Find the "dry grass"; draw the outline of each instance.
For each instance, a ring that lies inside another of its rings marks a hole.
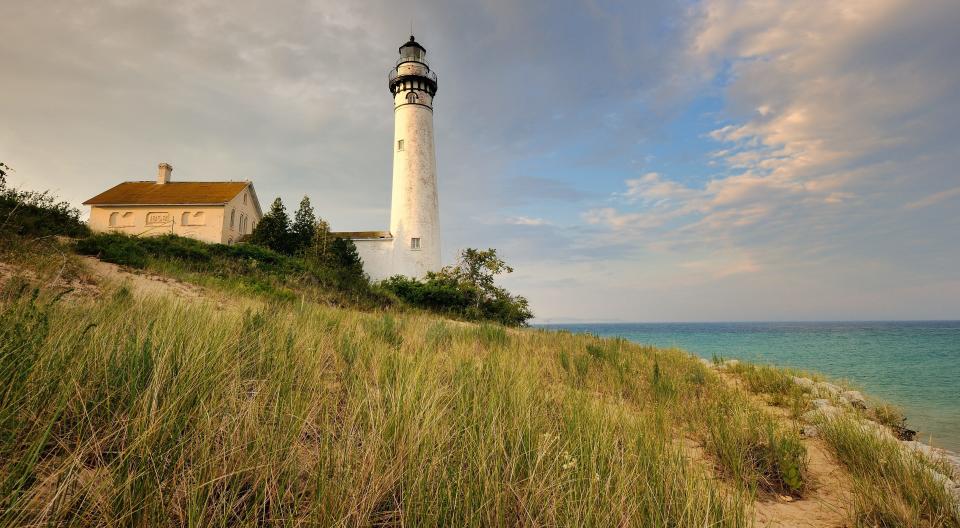
[[[433,526],[437,525],[696,526],[750,526],[757,498],[807,494],[807,454],[794,423],[781,419],[683,351],[652,348],[617,339],[451,322],[417,312],[365,313],[304,301],[270,304],[236,295],[227,309],[205,300],[131,295],[126,287],[107,288],[98,299],[57,300],[62,289],[50,281],[65,265],[82,280],[82,267],[52,248],[32,262],[20,252],[17,278],[4,284],[0,306],[0,476],[0,525],[133,526]],[[856,479],[855,524],[956,526],[947,499],[907,460],[892,473],[876,464],[889,445],[838,426],[823,435]],[[733,370],[748,391],[766,395],[766,401],[802,412],[809,396],[778,369],[742,365]]]
[[[407,525],[748,526],[754,493],[780,489],[777,447],[792,437],[688,355],[588,336],[455,324],[419,314],[366,314],[307,303],[274,305],[262,310],[219,310],[197,299],[189,305],[169,299],[138,299],[121,288],[99,302],[53,302],[49,293],[10,292],[0,310],[0,370],[7,381],[0,402],[0,521],[13,525]],[[702,439],[722,478],[685,458],[677,438],[686,432]],[[704,408],[752,417],[718,435],[716,414],[697,411]]]
[[[945,485],[942,475],[951,475],[949,467],[934,462],[917,453],[906,451],[893,436],[850,415],[835,419],[826,420],[819,426],[829,447],[850,472],[854,483],[854,519],[857,525],[890,527],[899,526],[922,527],[960,527],[960,507]]]

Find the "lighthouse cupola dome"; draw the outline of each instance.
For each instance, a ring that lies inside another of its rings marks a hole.
[[[398,48],[400,56],[388,75],[388,85],[391,92],[395,95],[407,91],[414,90],[429,94],[431,99],[437,92],[437,76],[431,69],[426,59],[426,49],[411,35],[409,41]],[[415,98],[420,101],[420,93]]]
[[[412,34],[408,41],[403,45],[399,49],[401,60],[406,60],[426,63],[425,62],[426,50],[420,43],[416,42],[415,38]]]

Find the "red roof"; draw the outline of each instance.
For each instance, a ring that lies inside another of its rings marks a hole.
[[[122,182],[106,191],[84,202],[83,205],[154,205],[203,204],[223,204],[230,201],[251,184],[247,182],[171,182],[163,184],[159,184],[153,181]]]

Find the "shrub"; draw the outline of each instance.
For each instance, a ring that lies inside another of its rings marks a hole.
[[[511,326],[524,326],[533,315],[526,298],[511,295],[508,291],[495,285],[494,277],[501,273],[508,273],[513,270],[496,256],[495,249],[483,251],[468,249],[463,251],[457,265],[445,268],[439,272],[431,272],[422,280],[401,276],[394,276],[380,283],[382,287],[410,305],[455,317],[479,321],[492,321]]]
[[[0,171],[0,233],[37,237],[56,235],[79,237],[89,233],[87,226],[80,219],[81,212],[64,201],[57,201],[56,197],[48,191],[40,192],[19,190],[8,187],[4,172]]]
[[[82,254],[95,256],[105,261],[136,268],[143,268],[147,265],[149,255],[136,238],[125,235],[114,233],[94,235],[78,241],[76,247],[77,251]]]

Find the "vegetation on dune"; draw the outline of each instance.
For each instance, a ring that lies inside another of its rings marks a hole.
[[[42,237],[55,235],[76,236],[84,236],[90,231],[80,219],[80,211],[65,202],[58,201],[54,195],[48,192],[40,192],[16,189],[7,185],[6,176],[11,169],[0,161],[0,236],[21,235],[30,235],[36,237]]]
[[[82,254],[95,256],[105,261],[168,275],[190,282],[226,290],[232,293],[261,295],[270,300],[294,300],[302,297],[365,309],[388,306],[393,300],[372,287],[363,274],[362,265],[354,249],[344,245],[333,244],[329,259],[322,261],[287,256],[257,245],[243,243],[230,245],[206,243],[173,235],[146,237],[134,237],[117,233],[98,233],[77,241],[76,250]]]
[[[459,326],[426,315],[371,315],[309,303],[223,311],[199,301],[186,305],[163,299],[136,300],[122,289],[96,304],[66,304],[26,290],[7,296],[0,311],[0,368],[8,380],[0,404],[0,518],[4,524],[263,525],[456,525],[555,524],[589,526],[747,526],[750,488],[712,478],[710,467],[687,461],[677,439],[679,431],[704,431],[707,425],[693,409],[731,391],[686,354],[590,337],[531,330],[518,332],[491,325]],[[565,368],[558,350],[571,358]],[[660,380],[650,379],[657,364]]]
[[[805,411],[804,417],[815,424],[816,435],[822,437],[828,449],[849,472],[853,483],[851,520],[857,526],[903,527],[960,527],[960,505],[952,492],[950,479],[960,477],[945,461],[932,458],[920,451],[904,447],[896,436],[904,429],[905,418],[900,410],[886,403],[866,408],[852,405],[834,392],[817,387],[799,385],[794,377],[797,373],[772,367],[740,363],[724,369],[738,378],[751,392],[764,396],[771,404],[788,409],[795,418]],[[833,409],[818,411],[810,405],[813,398],[836,405]]]
[[[445,267],[441,271],[428,273],[427,277],[422,280],[397,275],[388,279],[380,285],[402,300],[414,306],[453,317],[471,320],[489,320],[512,326],[523,326],[533,316],[526,297],[512,295],[505,289],[496,285],[495,280],[496,276],[514,271],[496,253],[494,249],[480,250],[469,248],[460,253],[457,264]]]
[[[952,475],[952,469],[929,459],[920,453],[905,451],[893,436],[880,428],[867,427],[855,417],[846,416],[824,421],[820,427],[827,444],[852,475],[854,484],[854,518],[860,526],[960,527],[960,507],[945,485],[942,475]]]

